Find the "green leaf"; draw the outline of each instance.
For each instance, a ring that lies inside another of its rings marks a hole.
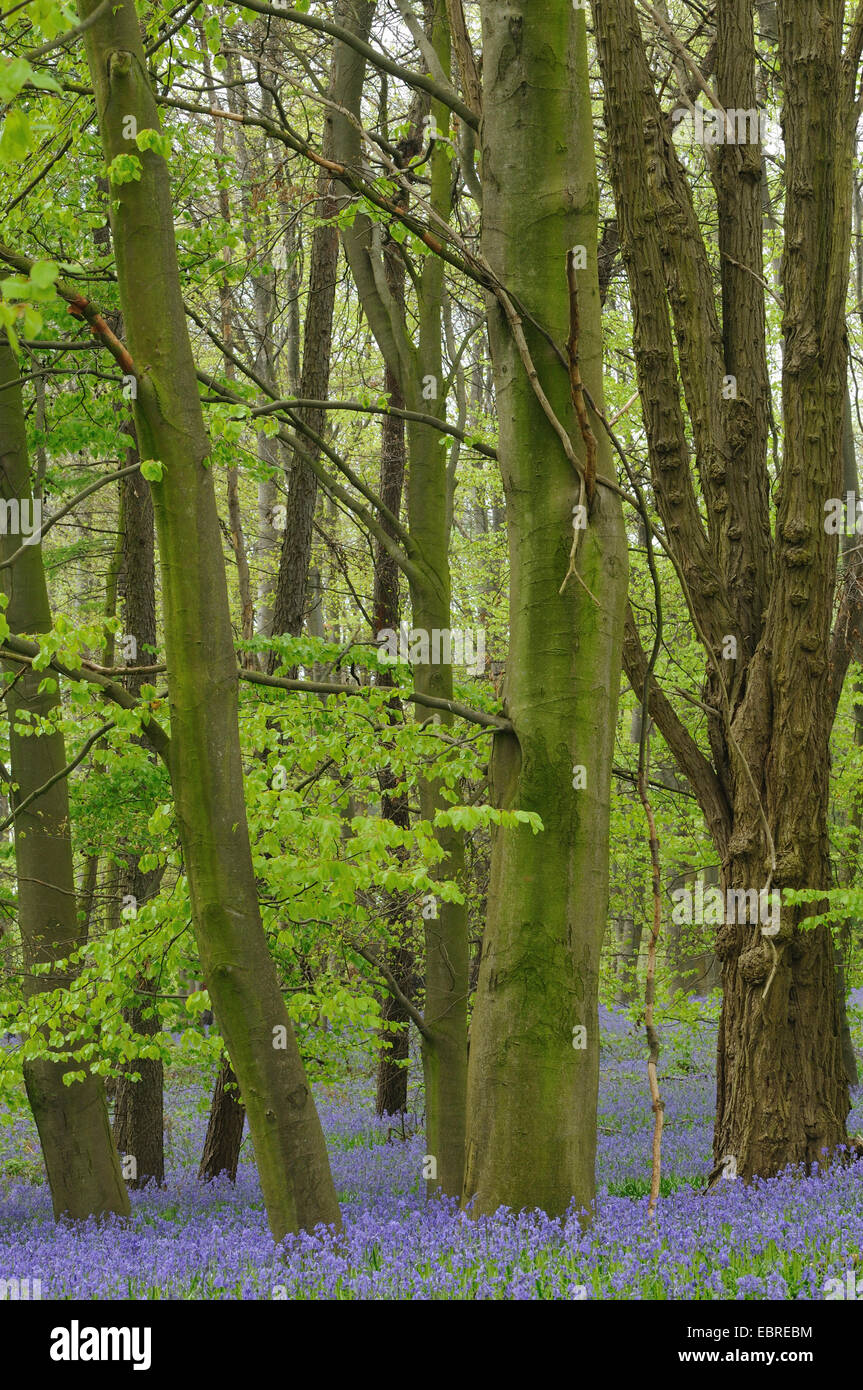
[[[121,154],[114,157],[107,169],[107,177],[112,184],[119,185],[140,180],[142,172],[141,162],[136,156],[128,154]]]
[[[30,81],[33,86],[41,90],[41,89],[59,92],[63,90],[58,81],[48,73],[33,71],[30,77]]]
[[[29,290],[29,281],[21,279],[17,277],[11,276],[0,281],[0,291],[2,291],[3,297],[8,300],[15,299],[22,299],[27,297]]]
[[[141,462],[140,469],[142,475],[147,481],[154,482],[161,482],[163,474],[163,466],[161,462],[154,460],[146,460]]]
[[[136,136],[136,145],[140,151],[150,150],[162,156],[167,161],[171,156],[171,136],[148,127],[139,131]]]
[[[59,265],[53,261],[48,260],[44,261],[36,261],[30,269],[30,280],[38,289],[43,290],[47,289],[55,283],[59,273]]]
[[[30,148],[33,141],[33,133],[29,119],[23,111],[15,108],[7,113],[0,136],[0,165],[11,165],[23,160]]]
[[[7,105],[34,75],[33,70],[28,62],[23,57],[0,61],[0,102]]]
[[[22,314],[24,335],[28,338],[38,338],[43,325],[43,319],[40,313],[29,304],[24,306]]]

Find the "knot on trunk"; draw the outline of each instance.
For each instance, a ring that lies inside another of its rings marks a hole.
[[[736,952],[738,941],[738,930],[736,925],[732,923],[726,923],[717,932],[714,949],[716,957],[722,962]]]
[[[748,984],[753,986],[758,985],[766,980],[771,968],[772,957],[768,946],[763,943],[759,943],[739,956],[738,967],[741,974]]]
[[[133,56],[131,52],[124,50],[115,50],[109,55],[108,64],[109,78],[113,80],[127,77],[131,71]]]

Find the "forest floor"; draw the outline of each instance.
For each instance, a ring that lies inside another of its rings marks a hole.
[[[131,1193],[132,1220],[60,1227],[54,1223],[32,1120],[24,1104],[0,1126],[0,1277],[40,1278],[42,1299],[689,1299],[823,1299],[828,1280],[863,1279],[863,1162],[809,1177],[792,1172],[750,1186],[724,1180],[707,1196],[703,1180],[711,1169],[715,1011],[704,1005],[702,1017],[664,1027],[660,1083],[665,1104],[662,1192],[655,1224],[647,1221],[652,1123],[642,1037],[622,1016],[603,1010],[597,1219],[583,1230],[575,1214],[553,1221],[539,1212],[471,1220],[445,1200],[424,1198],[421,1090],[412,1075],[411,1100],[417,1111],[401,1129],[374,1118],[371,1070],[340,1086],[316,1087],[346,1227],[340,1236],[324,1230],[274,1243],[268,1230],[247,1136],[236,1182],[198,1183],[196,1173],[206,1125],[212,1077],[187,1067],[170,1075],[166,1094],[168,1179],[165,1188]],[[863,1094],[857,1090],[848,1133],[863,1131]]]

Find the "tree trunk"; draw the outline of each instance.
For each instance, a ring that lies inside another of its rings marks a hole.
[[[726,139],[709,162],[720,235],[721,329],[711,260],[699,224],[703,220],[658,101],[633,0],[595,0],[597,44],[605,89],[610,164],[634,309],[634,343],[655,500],[708,664],[705,694],[712,767],[653,681],[649,709],[700,802],[722,864],[722,890],[827,888],[831,884],[827,827],[830,733],[860,606],[855,599],[830,634],[838,542],[825,528],[825,502],[841,495],[843,406],[846,365],[845,303],[847,291],[857,50],[842,56],[842,0],[784,0],[777,7],[785,150],[782,395],[784,456],[777,485],[766,470],[769,414],[758,141]],[[730,1154],[740,1177],[771,1176],[791,1162],[814,1163],[844,1141],[848,1098],[831,936],[826,926],[803,932],[798,921],[813,910],[783,907],[777,936],[764,935],[762,913],[725,901],[729,909],[716,941],[723,983],[714,1143],[715,1175]],[[717,6],[717,94],[724,111],[749,111],[757,104],[751,0],[722,0]],[[630,614],[626,636],[626,673],[637,689],[647,663]],[[690,429],[702,491],[697,500],[691,473]],[[776,493],[775,529],[771,529],[770,486]]]
[[[273,608],[272,634],[299,636],[303,628],[315,509],[317,500],[317,481],[309,465],[296,453],[289,471],[286,513]],[[308,292],[304,328],[300,395],[302,399],[324,400],[328,397],[334,309],[339,250],[338,231],[333,224],[315,226],[312,237]],[[333,218],[336,211],[329,172],[321,169],[317,183],[316,216],[322,219]],[[306,426],[322,436],[326,430],[326,411],[307,407],[299,413]],[[327,112],[322,150],[324,158],[332,158],[332,116]],[[335,57],[330,82],[330,98],[343,103],[347,97],[337,85]],[[268,664],[271,672],[279,662],[274,652]],[[310,441],[310,450],[317,452],[316,446]]]
[[[245,1120],[245,1110],[237,1087],[235,1075],[227,1058],[223,1058],[218,1073],[212,1099],[207,1132],[201,1158],[198,1176],[199,1180],[213,1179],[226,1172],[231,1182],[235,1183]]]
[[[746,691],[734,720],[738,743],[754,775],[775,846],[775,883],[784,888],[831,886],[828,834],[829,744],[834,712],[824,690],[838,549],[835,537],[824,534],[824,499],[839,495],[842,479],[842,436],[846,365],[845,313],[851,222],[851,107],[836,91],[848,92],[842,56],[842,3],[784,2],[778,5],[786,162],[783,391],[784,459],[777,504],[775,577],[762,638],[749,669]],[[779,935],[768,943],[756,928],[729,923],[720,932],[723,984],[714,1157],[735,1154],[740,1176],[771,1175],[790,1162],[819,1163],[846,1138],[845,1122],[849,1107],[832,939],[829,926],[801,932],[797,922],[812,909],[783,909]],[[747,779],[736,774],[733,799],[735,817],[726,882],[735,888],[765,884],[769,870],[760,812]],[[745,106],[748,87],[719,91],[726,105]]]
[[[638,995],[638,964],[644,923],[641,917],[626,916],[619,927],[619,984],[615,1001],[620,1008],[632,1004]]]
[[[141,457],[158,461],[163,471],[153,490],[161,566],[164,634],[171,713],[170,772],[202,974],[247,1108],[263,1194],[274,1238],[324,1222],[340,1225],[340,1216],[321,1127],[262,926],[248,835],[238,725],[238,681],[213,480],[206,463],[209,450],[184,312],[176,252],[168,167],[159,152],[140,152],[141,180],[112,187],[111,215],[121,304],[137,380],[136,423]],[[138,130],[159,129],[159,115],[149,83],[137,15],[131,0],[123,0],[86,30],[85,42],[106,163],[127,152],[130,117]],[[79,0],[81,19],[89,19],[99,7],[97,0]]]
[[[666,926],[667,964],[670,972],[668,986],[669,995],[673,997],[678,992],[688,995],[703,996],[720,987],[721,977],[717,959],[712,949],[704,949],[703,940],[712,929],[699,924],[677,923],[671,921]],[[672,881],[671,891],[686,886],[691,892],[700,880],[703,892],[720,885],[720,875],[717,867],[709,867],[702,871],[683,872]]]
[[[402,1003],[387,989],[382,1003],[382,1020],[386,1042],[379,1055],[376,1096],[376,1115],[405,1113],[407,1107],[408,1077],[407,1063],[410,1047],[409,1017]],[[399,417],[388,415],[382,418],[380,472],[378,496],[394,516],[400,516],[406,459],[405,424]],[[387,630],[399,631],[399,567],[380,542],[375,542],[373,606],[375,633]],[[410,819],[406,796],[391,795],[398,782],[388,766],[379,772],[382,816],[405,828],[409,827]],[[388,954],[387,963],[403,993],[410,999],[414,960],[407,922],[400,925],[403,936],[402,943]],[[404,309],[405,266],[394,242],[385,249],[385,268],[388,288],[403,315]],[[398,379],[390,366],[385,366],[385,390],[393,407],[403,409],[405,403]],[[394,684],[389,672],[381,671],[376,682],[380,687]],[[398,914],[399,900],[397,895],[389,895],[390,911]],[[395,698],[393,718],[402,706]]]
[[[80,1065],[35,1058],[23,1064],[25,1086],[39,1134],[55,1213],[81,1219],[110,1212],[126,1215],[130,1209],[117,1152],[112,1143],[103,1082],[87,1072],[84,1080],[65,1087],[62,1076]],[[67,780],[61,777],[14,821],[19,920],[24,970],[62,960],[85,944],[87,931],[77,919]],[[66,767],[65,743],[61,732],[25,737],[17,731],[24,719],[51,720],[61,705],[58,692],[40,689],[45,675],[25,665],[4,663],[6,670],[17,678],[9,684],[6,700],[9,723],[13,805],[18,805]],[[4,498],[32,504],[24,413],[17,361],[5,338],[0,339],[0,486]],[[2,570],[4,592],[10,597],[6,617],[12,634],[50,632],[52,623],[40,544],[29,544],[11,569]],[[69,985],[69,971],[25,976],[25,993],[30,996]],[[21,547],[23,536],[9,532],[0,537],[0,556],[6,560]]]
[[[423,1053],[428,1155],[436,1160],[436,1174],[427,1187],[458,1196],[463,1182],[467,1060],[468,951],[466,910],[462,904],[440,901],[423,918],[426,966]],[[444,416],[442,349],[443,262],[436,256],[425,257],[417,293],[419,347],[415,347],[380,273],[379,234],[364,214],[358,212],[351,226],[343,230],[343,246],[368,321],[383,356],[397,378],[409,410]],[[429,633],[451,629],[446,467],[441,455],[439,431],[411,422],[408,428],[409,458],[408,519],[413,561],[409,574],[413,628]],[[343,111],[333,117],[334,155],[350,168],[361,163],[359,130],[343,113],[359,114],[365,59],[341,42],[334,63]],[[443,221],[451,212],[451,171],[443,139],[438,139],[430,158],[431,178],[430,204]],[[452,700],[452,667],[441,662],[416,665],[413,674],[416,691]],[[435,833],[444,853],[435,871],[440,878],[461,881],[464,870],[463,836],[443,828]],[[445,0],[427,0],[426,29],[446,72],[451,62]],[[345,0],[345,19],[361,37],[368,37],[375,0]],[[422,818],[432,821],[442,802],[439,787],[425,780],[419,785]],[[437,130],[446,138],[450,127],[449,111],[434,101],[430,112]],[[434,718],[446,727],[452,723],[452,716],[445,711]],[[429,723],[429,711],[418,707],[417,718]],[[424,383],[433,394],[424,397]]]
[[[532,389],[500,307],[493,306],[490,321],[510,557],[510,640],[504,706],[515,732],[496,734],[489,775],[496,805],[538,812],[545,829],[535,836],[527,826],[496,831],[493,842],[488,914],[471,1033],[465,1196],[479,1213],[539,1206],[551,1215],[593,1203],[599,1054],[598,967],[607,909],[610,790],[628,558],[620,502],[610,489],[598,485],[577,561],[583,584],[572,577],[560,593],[567,570],[580,483]],[[484,0],[483,249],[496,275],[561,345],[568,335],[566,252],[584,246],[587,270],[578,271],[581,373],[598,406],[603,402],[597,251],[597,197],[584,15],[567,0],[519,0],[504,7]],[[566,372],[543,336],[522,316],[528,345],[547,396],[580,458],[585,457]],[[607,441],[595,420],[598,478],[615,477]]]
[[[136,638],[137,654],[130,665],[150,665],[156,645],[155,555],[153,502],[148,483],[138,474],[123,479],[122,572],[124,631]],[[114,1113],[114,1139],[120,1154],[135,1159],[129,1186],[139,1189],[149,1181],[164,1182],[164,1120],[163,1105],[164,1069],[161,1059],[138,1057],[118,1079]],[[163,870],[141,873],[138,854],[130,854],[121,873],[119,889],[121,902],[131,895],[135,910],[158,892]],[[135,1006],[123,1012],[127,1023],[144,1041],[159,1032],[159,1019],[146,994],[157,986],[145,966],[137,974],[136,987],[141,993]],[[137,696],[147,677],[133,673],[125,677],[125,687]],[[126,431],[131,441],[126,456],[126,467],[139,460],[131,422]],[[134,1071],[141,1079],[133,1083],[128,1076]]]

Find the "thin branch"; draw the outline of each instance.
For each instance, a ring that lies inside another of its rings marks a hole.
[[[422,57],[428,66],[428,71],[443,90],[449,89],[457,99],[457,94],[453,88],[442,66],[437,53],[417,17],[411,9],[409,0],[395,0],[396,5],[420,52]]]
[[[82,501],[95,492],[108,484],[138,472],[140,468],[140,462],[98,479],[77,494],[56,513],[48,519],[37,535],[23,545],[5,560],[0,561],[0,570],[10,567],[33,545],[40,543],[49,530]]]
[[[127,710],[140,710],[141,704],[124,687],[93,671],[69,667],[53,657],[46,667],[71,680],[89,683],[98,687],[105,698]],[[0,652],[0,657],[15,662],[24,662],[31,665],[40,654],[41,649],[37,644],[11,634],[4,639]],[[169,736],[151,715],[147,722],[142,724],[141,733],[169,767],[171,741]]]
[[[102,0],[101,4],[86,18],[73,28],[36,48],[24,52],[23,57],[31,63],[43,57],[56,48],[66,48],[98,22],[105,14],[114,0]]]
[[[383,977],[391,993],[414,1023],[421,1035],[426,1039],[430,1039],[431,1035],[422,1015],[403,992],[394,976],[387,966],[376,956],[371,952],[355,943],[350,943],[353,950],[376,969]]]
[[[497,450],[436,416],[391,406],[368,405],[358,401],[333,401],[304,398],[280,398],[267,405],[250,410],[250,418],[258,418],[285,408],[296,410],[308,408],[326,411],[351,411],[375,415],[391,416],[409,421],[427,425],[458,440],[475,451],[493,460],[499,459]]]
[[[73,316],[87,322],[92,333],[104,344],[127,375],[135,375],[134,363],[125,346],[115,335],[95,305],[63,280],[58,279],[55,283],[56,293],[68,303]],[[29,276],[35,263],[34,259],[22,255],[0,243],[0,260]]]
[[[32,792],[18,805],[10,813],[0,824],[0,834],[4,831],[36,800],[43,796],[57,783],[70,775],[73,770],[83,761],[96,742],[116,726],[114,721],[109,721],[88,738],[75,758],[63,768],[58,771],[41,786]]]
[[[315,475],[324,490],[331,496],[339,500],[375,537],[409,579],[417,579],[422,573],[418,560],[413,560],[417,548],[398,522],[398,531],[406,535],[406,549],[402,550],[388,530],[368,508],[364,506],[344,487],[331,477],[315,455],[307,449],[298,435],[281,426],[276,437],[296,452]],[[242,404],[247,404],[241,397],[221,386],[207,374],[198,372],[197,376],[222,393],[226,399]],[[360,489],[366,496],[372,492],[360,483]],[[371,493],[372,506],[382,506]],[[353,480],[352,472],[345,464],[343,470]],[[302,428],[301,422],[297,420],[298,427]],[[331,457],[333,451],[328,449],[328,453]],[[337,466],[343,465],[339,459]]]
[[[683,43],[677,37],[665,17],[647,0],[637,0],[638,5],[647,13],[680,55],[692,74],[699,87],[714,107],[720,112],[727,124],[727,116],[718,97]]]
[[[258,13],[290,21],[339,39],[359,53],[379,69],[402,80],[408,85],[424,91],[450,109],[475,130],[479,130],[479,118],[459,97],[456,91],[448,82],[444,85],[428,76],[416,73],[396,63],[378,50],[355,35],[350,29],[328,20],[292,9],[273,6],[258,0],[231,0],[237,8],[253,10]]]
[[[498,732],[512,732],[513,726],[508,719],[466,706],[458,702],[414,691],[399,696],[405,702],[411,702],[435,710],[446,711],[461,719]],[[342,695],[355,695],[363,692],[363,687],[356,685],[347,686],[333,682],[306,681],[272,676],[252,670],[239,669],[240,679],[256,684],[296,691],[306,691],[312,693]]]

